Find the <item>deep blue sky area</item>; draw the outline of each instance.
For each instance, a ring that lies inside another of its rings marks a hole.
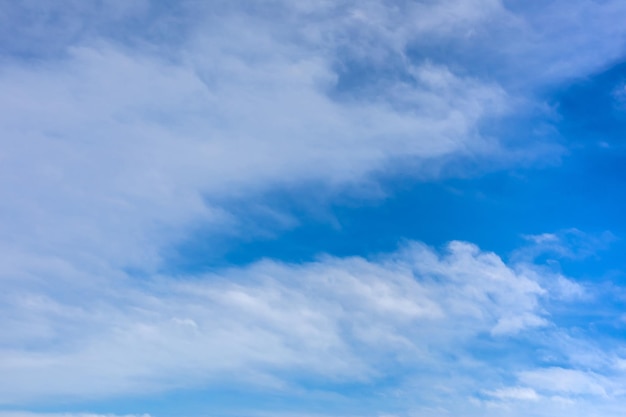
[[[290,262],[310,260],[321,253],[343,256],[380,253],[394,250],[401,240],[419,240],[438,247],[451,240],[466,240],[505,256],[523,244],[523,236],[572,228],[598,234],[609,231],[616,236],[612,246],[619,245],[626,232],[621,216],[626,210],[626,144],[626,64],[617,63],[599,74],[592,74],[545,95],[544,101],[555,110],[552,120],[527,120],[513,132],[507,132],[515,141],[534,140],[535,130],[548,124],[566,150],[556,159],[540,166],[491,170],[463,178],[448,178],[435,183],[392,177],[372,186],[382,188],[387,195],[379,198],[347,199],[334,203],[322,202],[321,213],[311,213],[309,189],[293,190],[269,196],[267,205],[289,205],[301,215],[313,217],[311,223],[304,222],[277,235],[231,244],[227,239],[216,257],[211,236],[199,233],[179,246],[174,264],[181,268],[202,269],[226,263],[245,264],[263,258],[275,258]],[[361,86],[380,76],[353,69],[350,75],[359,79],[353,82]],[[350,86],[343,86],[344,81],[340,77],[341,88],[350,91]],[[619,95],[620,89],[624,91],[623,99]]]
[[[417,240],[438,247],[451,240],[468,241],[506,257],[524,244],[524,236],[574,228],[593,234],[612,233],[615,239],[599,254],[583,264],[570,265],[563,259],[565,272],[590,278],[610,270],[620,275],[625,265],[622,255],[626,228],[622,213],[626,213],[626,147],[624,143],[626,130],[626,91],[623,107],[617,92],[626,85],[626,64],[616,64],[604,72],[591,75],[548,95],[546,100],[558,114],[551,126],[567,149],[557,160],[543,165],[478,173],[467,178],[449,178],[435,183],[403,179],[395,177],[379,184],[388,195],[379,198],[351,199],[336,203],[323,203],[323,214],[306,212],[310,197],[307,189],[272,196],[267,204],[289,204],[303,215],[313,217],[310,223],[304,222],[279,234],[233,243],[225,239],[221,250],[214,254],[213,241],[200,233],[178,247],[177,258],[170,266],[198,271],[226,264],[247,264],[263,258],[273,258],[291,262],[311,261],[321,253],[337,256],[372,255],[392,251],[404,240]],[[532,123],[524,127],[530,137],[534,128]],[[514,132],[515,138],[523,137],[525,132]],[[535,125],[543,125],[547,121],[537,120]]]
[[[621,255],[626,228],[620,216],[626,211],[625,175],[626,155],[620,155],[620,151],[590,145],[564,156],[560,165],[537,169],[522,169],[515,172],[496,172],[469,179],[451,179],[435,184],[392,184],[394,195],[356,207],[352,204],[328,207],[328,217],[282,232],[279,239],[272,236],[238,244],[234,248],[227,240],[218,260],[213,257],[209,246],[203,247],[201,235],[180,246],[180,269],[200,270],[224,263],[245,264],[264,258],[277,258],[291,263],[310,260],[323,253],[337,256],[372,255],[393,250],[405,240],[417,240],[439,247],[451,240],[462,240],[474,242],[484,249],[494,251],[504,257],[525,244],[523,236],[543,233],[547,230],[557,230],[575,228],[597,234],[610,231],[616,238],[600,255],[601,259],[589,259],[589,271],[579,263],[566,271],[573,274],[600,273],[606,268],[624,270],[624,259]]]

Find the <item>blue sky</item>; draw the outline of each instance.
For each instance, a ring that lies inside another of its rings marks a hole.
[[[619,1],[390,0],[244,1],[59,0],[0,1],[0,411],[0,417],[258,417],[621,416],[626,405],[626,262],[625,257],[626,167],[626,4]]]

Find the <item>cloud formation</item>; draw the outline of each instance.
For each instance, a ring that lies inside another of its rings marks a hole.
[[[540,282],[566,278],[553,276],[530,264],[507,265],[495,254],[481,251],[471,243],[451,242],[442,253],[419,243],[410,243],[396,252],[373,259],[324,257],[308,264],[287,264],[269,260],[199,276],[162,277],[138,286],[122,276],[117,283],[110,282],[107,290],[66,287],[60,297],[24,289],[5,298],[11,305],[5,312],[2,325],[13,336],[4,341],[0,377],[4,404],[27,404],[34,399],[97,397],[158,391],[171,388],[240,383],[291,390],[304,381],[322,378],[340,384],[356,383],[371,384],[395,374],[399,370],[417,369],[436,380],[451,372],[459,376],[471,370],[475,383],[494,384],[490,396],[502,399],[529,397],[529,389],[546,389],[544,374],[557,371],[579,375],[580,371],[555,368],[533,370],[534,363],[502,364],[500,371],[489,370],[491,359],[470,351],[476,342],[492,344],[494,357],[504,355],[509,344],[525,340],[528,333],[541,332],[554,326],[543,306],[550,302],[568,303],[557,293],[549,293]],[[520,378],[529,388],[497,388],[498,383],[515,377],[517,369],[525,369]],[[426,401],[433,401],[437,394],[425,384],[419,387]],[[452,384],[449,389],[477,396],[477,390]],[[80,297],[70,298],[68,292],[90,291]],[[564,394],[580,392],[564,388]],[[592,386],[581,383],[573,388]]]
[[[488,0],[400,1],[179,1],[174,6],[154,1],[0,2],[0,282],[0,403],[12,406],[166,392],[173,389],[242,386],[311,394],[306,385],[357,385],[402,400],[398,409],[379,411],[393,415],[432,416],[465,410],[467,415],[555,415],[555,409],[590,413],[594,399],[602,398],[605,416],[620,415],[625,354],[611,332],[596,331],[601,325],[621,330],[624,322],[596,301],[600,293],[619,299],[622,289],[578,282],[540,263],[543,255],[576,261],[592,255],[615,238],[609,233],[596,237],[574,230],[528,236],[533,243],[508,259],[458,240],[439,250],[416,241],[383,256],[326,257],[300,264],[268,259],[202,273],[167,269],[168,253],[199,230],[248,238],[263,227],[245,207],[258,207],[281,230],[302,221],[280,205],[264,201],[265,194],[278,190],[318,190],[320,201],[356,188],[377,189],[380,178],[392,176],[426,181],[557,160],[567,149],[553,125],[559,114],[545,93],[603,69],[624,55],[626,5],[621,1],[530,2]],[[23,413],[0,412],[0,416],[31,416]],[[520,119],[532,124],[519,130]]]
[[[579,14],[590,14],[595,25],[621,13],[617,2],[583,3],[566,16],[483,0],[471,2],[303,2],[269,2],[246,8],[241,2],[214,2],[208,6],[186,1],[171,9],[149,2],[67,2],[44,6],[34,3],[2,6],[7,30],[15,30],[20,41],[5,47],[0,85],[8,99],[0,102],[3,153],[0,171],[2,211],[12,221],[2,222],[1,232],[12,244],[6,250],[10,257],[48,256],[98,258],[117,267],[149,269],[157,266],[164,247],[182,239],[200,225],[214,231],[237,230],[240,221],[223,201],[251,198],[269,190],[315,183],[340,190],[401,167],[412,176],[435,178],[465,162],[487,157],[489,164],[532,158],[540,149],[525,139],[526,146],[509,149],[507,136],[494,137],[483,128],[514,112],[541,106],[531,94],[521,94],[511,79],[538,85],[536,67],[548,68],[552,78],[581,76],[611,60],[620,49],[619,36],[604,37],[601,30],[587,30],[588,38],[576,38],[577,54],[570,54],[545,28],[555,26],[569,35]],[[466,49],[503,63],[505,74],[485,74],[480,63],[454,51]],[[507,43],[484,42],[486,38],[502,34]],[[452,51],[446,58],[433,50],[444,46]],[[585,66],[571,60],[584,57]],[[501,51],[502,44],[514,51]]]

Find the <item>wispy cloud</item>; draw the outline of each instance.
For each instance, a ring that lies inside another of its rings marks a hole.
[[[530,242],[530,245],[517,251],[515,256],[522,257],[528,257],[533,259],[541,255],[553,256],[557,259],[571,259],[580,260],[597,255],[597,253],[608,248],[614,242],[619,239],[611,233],[607,231],[597,234],[588,234],[574,228],[574,229],[563,230],[556,233],[547,233],[525,236],[525,239]]]
[[[416,242],[381,256],[325,257],[299,264],[270,259],[197,274],[181,271],[166,276],[168,251],[197,230],[246,236],[264,228],[250,219],[258,210],[279,230],[301,222],[279,204],[265,203],[262,195],[277,190],[318,188],[335,195],[394,174],[425,182],[558,158],[564,151],[553,129],[520,129],[510,121],[535,119],[544,127],[556,121],[558,110],[545,103],[546,90],[585,77],[620,58],[624,51],[626,4],[618,1],[553,1],[543,4],[491,0],[399,1],[182,1],[174,4],[146,1],[4,2],[0,3],[0,221],[0,403],[23,406],[61,400],[81,400],[228,384],[309,395],[308,385],[360,386],[403,401],[401,406],[371,410],[371,414],[433,416],[469,409],[466,415],[551,415],[556,410],[589,410],[594,397],[606,402],[606,415],[619,415],[624,354],[609,331],[602,334],[584,318],[593,311],[611,315],[595,297],[607,289],[585,286],[546,267],[538,258],[547,255],[578,261],[609,245],[613,234],[587,235],[575,229],[527,237],[532,246],[516,252],[509,262],[470,243],[454,241],[441,250]],[[4,411],[0,416],[91,416],[80,414],[33,414]],[[624,321],[610,316],[603,321],[618,330]]]
[[[142,287],[123,281],[108,283],[108,290],[66,287],[60,296],[14,288],[4,313],[3,326],[12,335],[2,352],[1,381],[4,403],[27,403],[37,398],[72,398],[115,395],[166,389],[238,382],[286,390],[298,380],[321,377],[340,383],[372,383],[391,376],[399,369],[420,369],[422,373],[436,375],[444,369],[462,374],[472,369],[477,380],[490,373],[487,359],[471,353],[472,345],[483,338],[504,348],[527,332],[552,325],[542,301],[548,294],[533,277],[517,272],[516,265],[506,265],[496,254],[483,252],[471,244],[453,241],[442,254],[416,242],[396,252],[376,259],[325,257],[316,262],[299,265],[268,261],[206,275],[158,279]],[[495,381],[533,363],[521,363],[503,368]],[[67,296],[73,291],[90,291],[79,298]]]
[[[405,166],[411,175],[438,177],[455,161],[491,157],[490,163],[516,159],[516,152],[507,157],[507,140],[482,133],[481,125],[527,106],[533,95],[519,96],[506,77],[484,75],[475,61],[459,67],[454,57],[413,55],[427,38],[433,47],[446,44],[482,51],[486,44],[495,50],[501,44],[481,41],[499,31],[499,20],[519,22],[503,35],[516,52],[505,56],[512,66],[507,71],[517,79],[535,76],[523,70],[533,50],[540,66],[553,65],[548,61],[593,53],[597,65],[611,60],[619,38],[599,50],[595,30],[588,30],[577,54],[552,57],[561,44],[540,30],[539,20],[552,19],[566,32],[575,30],[569,25],[582,12],[603,16],[619,16],[620,6],[612,2],[574,7],[569,20],[555,12],[541,17],[532,10],[520,10],[520,17],[497,1],[390,4],[377,2],[289,3],[277,2],[250,9],[237,2],[200,6],[190,1],[170,10],[149,2],[46,5],[3,5],[4,14],[25,43],[16,45],[44,58],[27,59],[18,51],[7,49],[0,80],[6,99],[0,103],[3,153],[0,171],[2,210],[11,221],[2,223],[2,233],[11,240],[10,258],[29,257],[36,253],[63,257],[98,258],[116,265],[147,269],[159,263],[159,252],[200,224],[213,230],[233,228],[239,220],[222,204],[225,198],[244,198],[273,188],[315,182],[339,188],[371,179],[372,175]],[[52,43],[62,46],[62,51],[51,58],[35,46]],[[590,68],[560,63],[579,76]],[[536,40],[528,51],[515,42],[532,38]],[[144,31],[134,30],[133,18],[146,23]],[[174,46],[163,40],[163,29]],[[114,23],[119,31],[109,31]]]
[[[475,125],[489,109],[503,107],[505,95],[499,87],[455,75],[443,66],[428,64],[414,66],[410,81],[392,84],[383,96],[356,102],[337,102],[326,93],[336,81],[330,58],[316,55],[314,49],[302,51],[264,32],[242,33],[239,29],[224,38],[243,50],[230,50],[227,44],[216,49],[215,36],[200,37],[186,47],[176,63],[108,43],[70,48],[66,59],[44,64],[13,62],[2,70],[0,85],[10,99],[2,102],[3,155],[2,176],[2,208],[13,221],[2,223],[2,233],[11,237],[13,250],[50,253],[73,257],[78,245],[86,257],[96,256],[114,264],[146,268],[156,263],[160,247],[186,234],[195,224],[224,229],[238,220],[220,206],[225,198],[241,198],[276,187],[311,182],[341,185],[360,182],[398,157],[436,160],[453,155],[496,151],[497,145],[475,133]]]

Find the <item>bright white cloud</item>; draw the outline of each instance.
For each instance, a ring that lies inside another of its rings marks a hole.
[[[467,243],[452,242],[442,254],[415,242],[396,252],[374,260],[326,257],[302,266],[269,261],[195,277],[164,277],[140,287],[123,277],[116,283],[109,280],[108,289],[67,286],[61,294],[16,288],[4,301],[10,303],[2,318],[4,348],[0,357],[0,400],[5,403],[27,403],[35,398],[105,396],[220,383],[240,382],[286,388],[294,383],[293,378],[322,378],[338,382],[374,382],[395,372],[400,367],[436,375],[443,369],[484,373],[488,365],[467,350],[474,341],[486,337],[504,345],[519,335],[550,323],[540,307],[547,294],[538,282],[494,255]],[[73,292],[83,293],[80,298],[67,295]],[[503,369],[504,374],[511,374],[512,369]]]

